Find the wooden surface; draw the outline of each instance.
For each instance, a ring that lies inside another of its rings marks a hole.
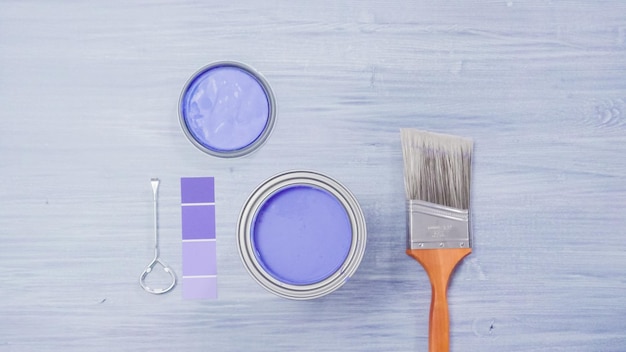
[[[448,293],[451,325],[451,351],[625,351],[626,340],[626,2],[608,1],[242,1],[0,1],[0,351],[427,351],[430,284],[421,266],[405,254],[404,196],[399,128],[410,127],[471,137],[475,140],[472,206],[474,250],[455,271]],[[306,302],[284,300],[265,291],[250,278],[237,255],[235,227],[241,206],[253,188],[269,176],[290,169],[310,169],[328,174],[345,184],[359,200],[368,224],[368,243],[363,262],[349,282],[328,297]],[[234,160],[215,159],[195,149],[180,130],[176,107],[181,88],[195,69],[216,60],[236,60],[255,67],[270,82],[278,102],[277,124],[267,144],[251,156]],[[150,177],[161,177],[161,255],[180,274],[181,267],[179,178],[186,176],[216,176],[219,300],[183,301],[180,288],[159,297],[142,291],[137,278],[152,256],[152,218]]]

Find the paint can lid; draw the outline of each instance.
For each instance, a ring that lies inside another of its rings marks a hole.
[[[238,249],[244,265],[252,277],[263,287],[278,296],[299,300],[312,299],[331,293],[340,287],[354,274],[364,254],[366,242],[366,225],[362,211],[355,197],[342,185],[330,177],[312,171],[291,171],[274,176],[258,186],[243,206],[238,223]]]
[[[251,67],[241,63],[229,61],[220,61],[208,65],[200,69],[188,80],[183,89],[179,101],[179,117],[181,126],[188,139],[199,149],[211,155],[228,158],[246,155],[260,147],[268,138],[274,125],[276,113],[275,99],[267,81]]]

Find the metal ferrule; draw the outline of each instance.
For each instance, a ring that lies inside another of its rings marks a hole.
[[[409,200],[407,204],[407,249],[458,248],[467,248],[471,247],[469,220],[469,211],[417,200]]]

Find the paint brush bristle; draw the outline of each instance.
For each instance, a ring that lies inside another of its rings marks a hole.
[[[473,142],[469,139],[451,135],[441,134],[406,128],[401,130],[401,136],[404,164],[405,191],[408,200],[419,200],[460,209],[469,209],[470,197],[471,165]]]

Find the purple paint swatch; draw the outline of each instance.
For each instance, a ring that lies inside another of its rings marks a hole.
[[[181,203],[212,203],[215,201],[214,188],[214,177],[189,177],[187,178],[181,178]]]
[[[229,153],[241,151],[253,146],[258,140],[262,142],[267,136],[265,131],[271,128],[273,121],[273,108],[268,86],[244,66],[233,63],[224,63],[210,66],[200,71],[187,85],[180,102],[180,110],[181,120],[185,132],[192,142],[201,149],[213,154],[228,156]]]
[[[216,275],[217,271],[215,258],[216,258],[216,241],[201,241],[199,242],[183,242],[182,246],[184,262],[183,263],[183,276],[201,276]]]
[[[183,299],[217,299],[217,276],[211,277],[183,277],[182,281],[183,289]]]
[[[295,285],[307,285],[319,282],[334,274],[343,264],[348,256],[352,241],[352,230],[349,216],[345,208],[334,195],[327,191],[313,186],[299,185],[284,188],[267,198],[256,213],[251,234],[251,238],[257,260],[270,275],[279,281]]]
[[[215,204],[201,205],[190,205],[193,203],[182,203],[186,205],[181,208],[182,222],[182,236],[183,240],[202,239],[215,239],[216,226],[215,223]]]
[[[187,299],[217,298],[217,263],[214,192],[214,177],[198,177],[196,178],[181,178],[181,201],[183,264],[183,297]]]

